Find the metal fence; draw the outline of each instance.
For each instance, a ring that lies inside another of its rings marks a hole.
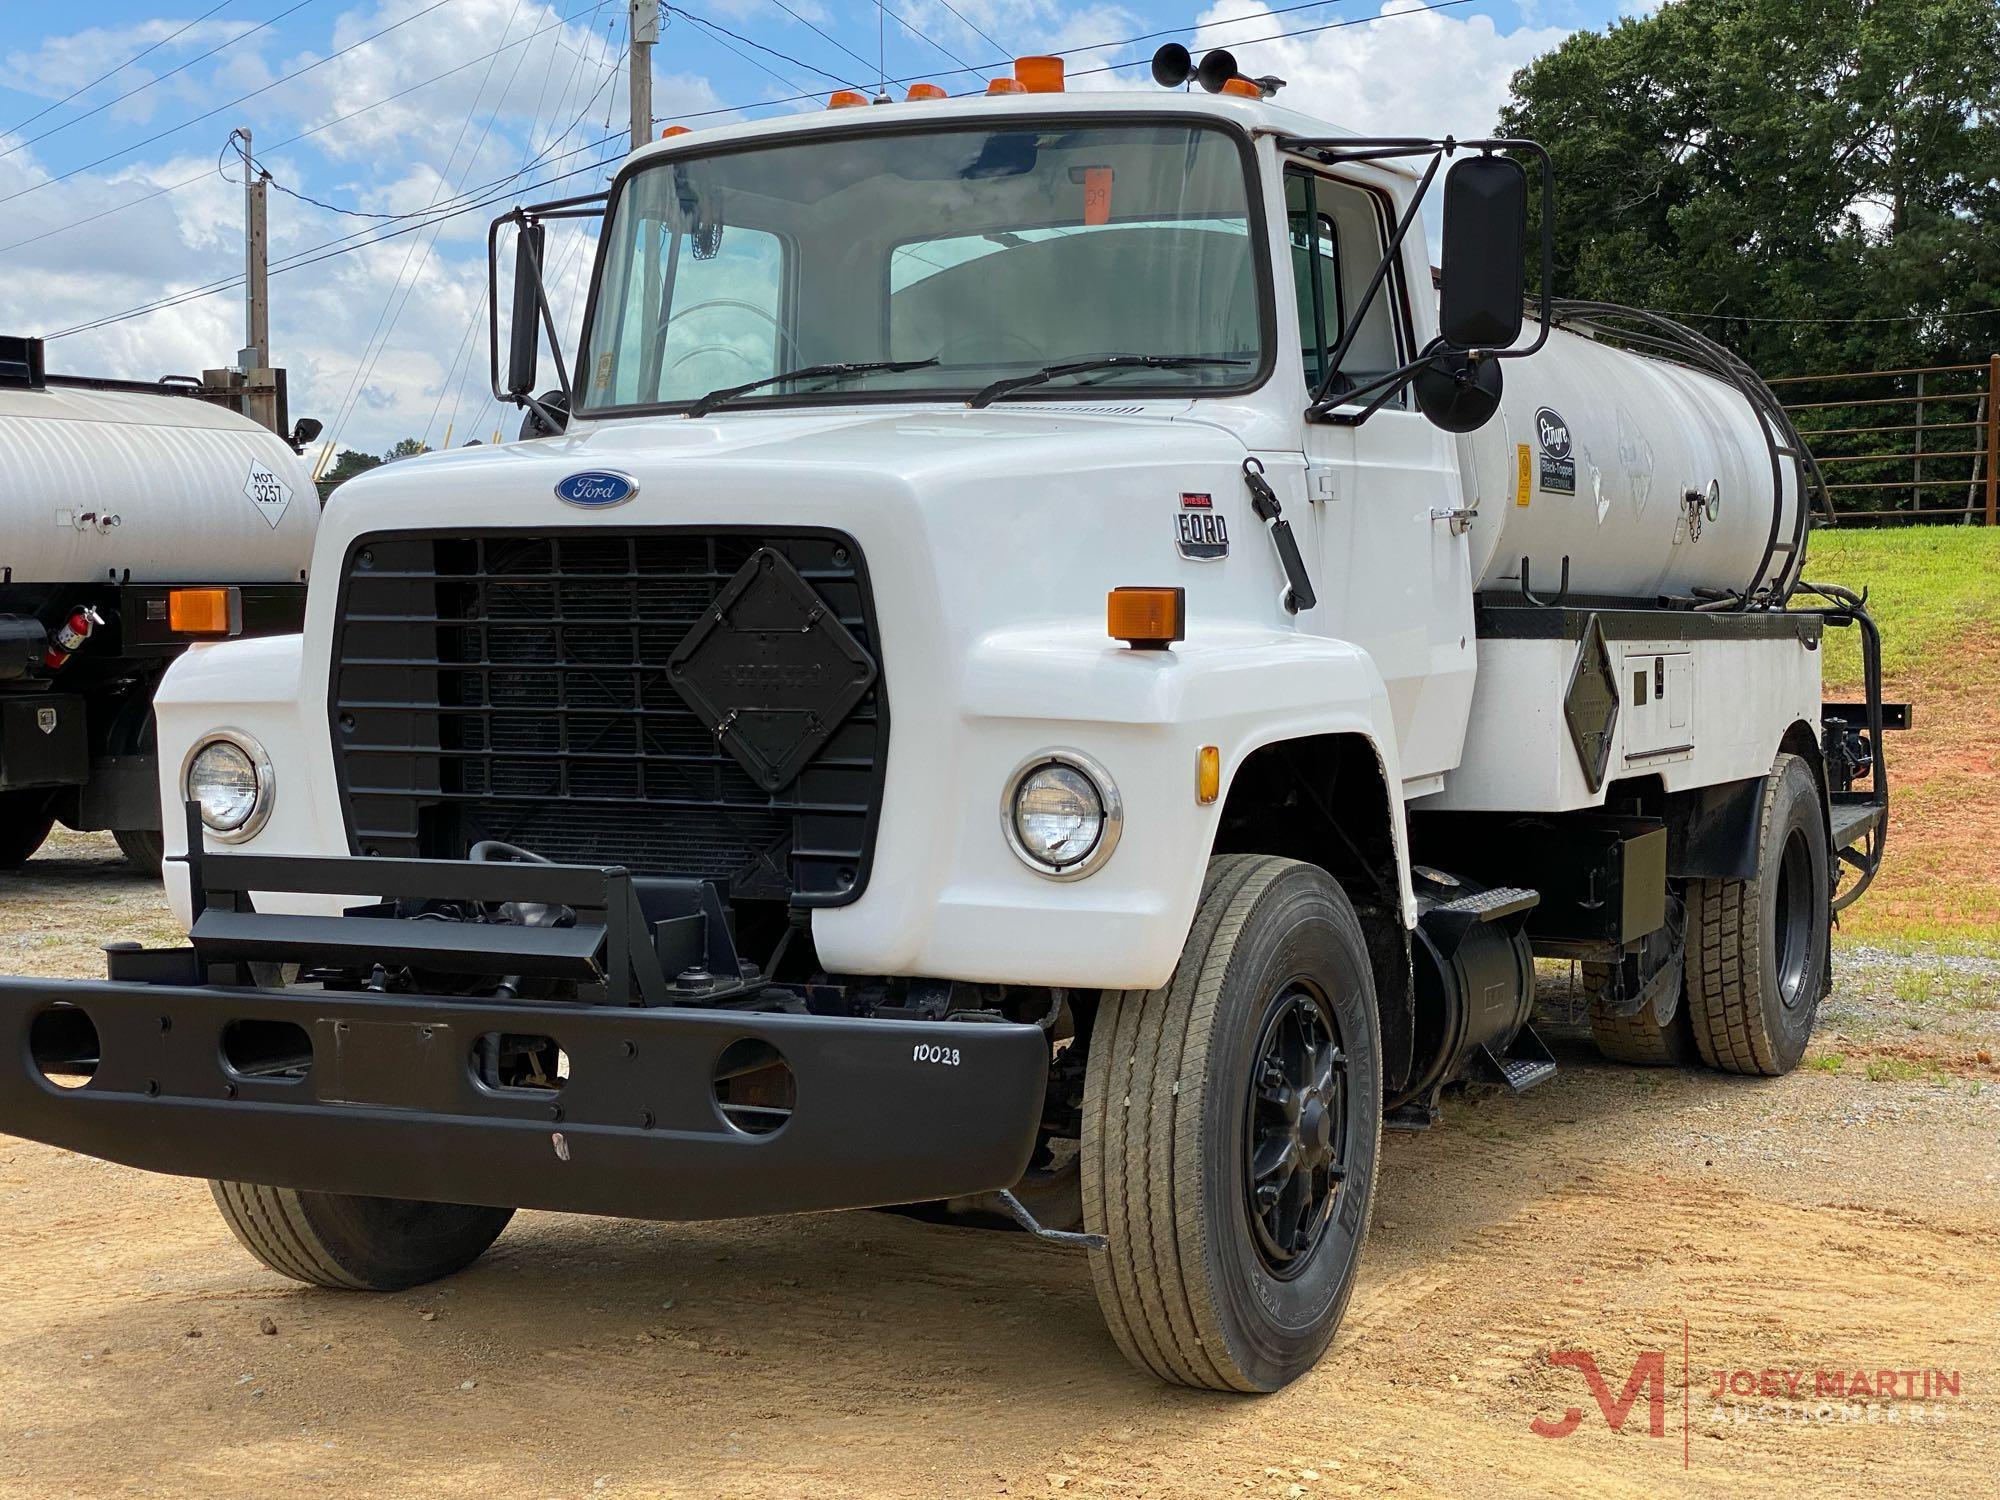
[[[1918,522],[2000,523],[2000,403],[2000,354],[1983,363],[1786,377],[1771,380],[1821,467],[1838,519],[1880,524]]]

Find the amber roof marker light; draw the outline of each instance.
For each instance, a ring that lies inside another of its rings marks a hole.
[[[1017,58],[1015,64],[1015,77],[1028,93],[1060,93],[1065,92],[1064,62],[1061,57],[1050,55],[1036,55]]]

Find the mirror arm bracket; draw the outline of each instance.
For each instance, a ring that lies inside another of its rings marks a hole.
[[[518,395],[504,388],[500,366],[500,344],[498,278],[498,244],[501,227],[512,224],[519,232],[547,219],[601,217],[608,211],[609,193],[597,193],[513,208],[490,222],[488,236],[489,375],[492,394],[496,400],[533,410],[537,418],[559,430],[562,425],[548,407],[532,394]],[[529,254],[534,278],[538,319],[548,338],[565,407],[574,408],[574,392],[545,283],[541,261],[523,238],[520,249]]]
[[[1309,419],[1348,422],[1348,417],[1329,417],[1331,386],[1352,341],[1358,334],[1361,316],[1384,280],[1444,158],[1461,149],[1486,154],[1510,150],[1534,156],[1539,164],[1541,208],[1540,282],[1537,299],[1538,334],[1528,346],[1517,349],[1466,351],[1473,360],[1525,358],[1545,346],[1553,320],[1554,232],[1554,172],[1551,154],[1538,142],[1523,138],[1478,139],[1338,136],[1334,137],[1280,137],[1278,150],[1305,156],[1327,166],[1428,155],[1432,158],[1382,260],[1342,338],[1307,411]],[[1421,358],[1396,375],[1408,380],[1425,361]],[[1377,407],[1371,407],[1353,420],[1363,420]]]

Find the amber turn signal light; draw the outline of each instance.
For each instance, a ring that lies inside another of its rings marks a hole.
[[[911,85],[906,94],[906,101],[917,101],[943,99],[948,97],[947,91],[936,83],[920,82]]]
[[[660,139],[669,139],[690,133],[690,128],[683,125],[669,125],[662,130]]]
[[[985,91],[987,95],[1000,95],[1019,94],[1028,92],[1027,88],[1018,80],[1010,77],[997,77],[989,81]]]
[[[829,96],[828,109],[835,109],[860,106],[866,106],[869,102],[867,96],[857,91],[844,89],[835,91]]]
[[[1221,767],[1219,746],[1205,745],[1199,748],[1197,772],[1197,799],[1201,805],[1210,805],[1218,800],[1220,789]]]
[[[1264,96],[1262,90],[1256,82],[1246,78],[1237,77],[1228,79],[1222,84],[1220,92],[1229,95],[1261,100]]]
[[[1109,635],[1139,650],[1166,650],[1174,643],[1185,639],[1185,591],[1179,587],[1117,587],[1107,595],[1107,627]]]
[[[175,588],[168,594],[168,624],[172,633],[193,636],[233,636],[241,631],[240,594],[234,588]]]

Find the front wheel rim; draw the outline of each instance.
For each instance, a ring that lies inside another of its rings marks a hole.
[[[1272,996],[1252,1055],[1244,1147],[1245,1210],[1254,1243],[1266,1267],[1282,1280],[1299,1274],[1326,1236],[1348,1168],[1350,1091],[1345,1050],[1329,1004],[1317,987],[1301,977],[1289,980]]]

